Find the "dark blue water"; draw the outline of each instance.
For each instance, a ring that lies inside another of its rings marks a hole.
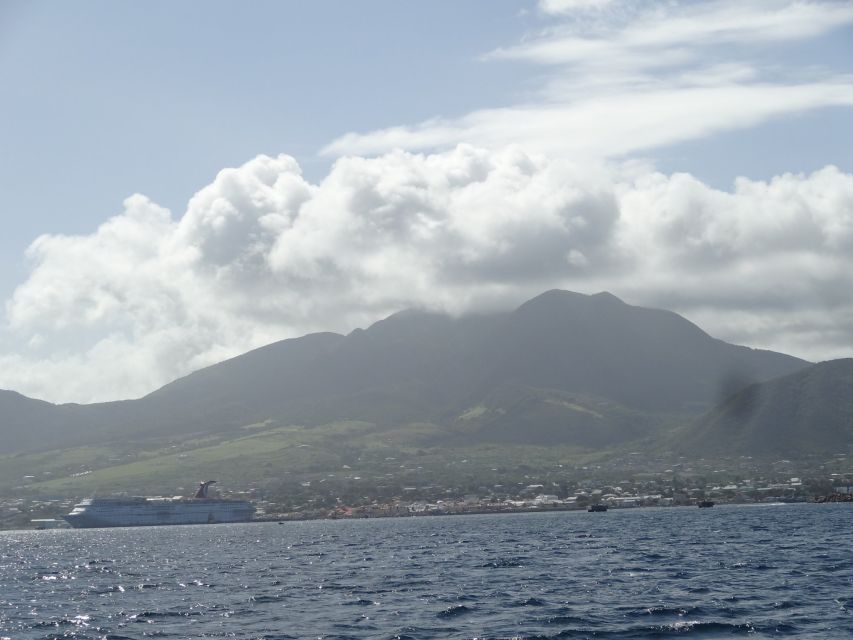
[[[21,638],[599,638],[735,637],[853,638],[853,504],[625,510],[592,515],[586,512],[126,529],[0,533],[0,637]]]

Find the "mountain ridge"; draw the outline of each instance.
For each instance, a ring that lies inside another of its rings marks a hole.
[[[750,385],[734,394],[691,424],[680,437],[679,448],[686,452],[702,452],[713,454],[734,448],[749,455],[789,454],[793,449],[803,453],[846,453],[853,440],[853,357],[822,362],[787,375]]]
[[[131,439],[160,435],[213,432],[266,421],[308,425],[353,419],[383,425],[423,422],[459,427],[458,415],[485,402],[497,408],[496,389],[512,389],[517,424],[533,424],[517,408],[525,406],[548,423],[539,431],[550,439],[575,435],[587,443],[598,439],[582,437],[582,424],[600,425],[609,442],[636,435],[624,416],[650,416],[698,413],[711,407],[723,395],[727,380],[762,381],[801,369],[809,364],[795,357],[724,343],[673,312],[633,306],[606,292],[590,295],[551,289],[508,312],[457,317],[419,310],[406,310],[345,335],[325,332],[279,341],[184,376],[139,399],[87,405],[52,405],[8,395],[3,415],[2,452],[39,448],[47,441],[57,446],[120,438]],[[492,414],[493,421],[478,417],[465,425],[469,431],[488,441],[491,428],[512,439],[512,425]],[[606,424],[574,409],[604,401]]]

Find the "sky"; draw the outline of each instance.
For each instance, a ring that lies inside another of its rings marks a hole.
[[[86,402],[139,397],[180,376],[269,342],[323,330],[349,332],[409,306],[457,314],[506,310],[549,288],[611,292],[630,303],[672,309],[727,341],[819,360],[853,356],[853,2],[837,0],[642,1],[622,0],[492,0],[480,2],[390,0],[286,2],[171,2],[7,0],[0,5],[0,195],[3,316],[0,322],[0,387],[55,402]]]

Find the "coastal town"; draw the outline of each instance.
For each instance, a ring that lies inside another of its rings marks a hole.
[[[841,454],[823,462],[757,461],[745,457],[721,469],[716,461],[678,462],[659,460],[669,466],[658,471],[648,470],[649,460],[637,461],[630,455],[600,465],[535,471],[516,467],[504,482],[488,482],[479,474],[453,477],[453,482],[441,482],[429,475],[428,482],[403,482],[419,478],[416,474],[361,475],[347,468],[343,473],[314,474],[288,478],[286,474],[262,486],[230,487],[223,497],[249,499],[255,507],[257,521],[396,517],[549,511],[587,510],[592,504],[614,509],[691,506],[701,503],[719,505],[737,504],[853,501],[853,474],[847,465],[848,456]],[[24,495],[0,497],[0,529],[58,528],[66,526],[62,518],[83,496]],[[808,467],[819,469],[808,473]]]

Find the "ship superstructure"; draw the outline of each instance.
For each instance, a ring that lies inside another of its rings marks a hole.
[[[245,500],[233,500],[208,497],[208,487],[216,481],[201,482],[197,492],[193,498],[130,497],[92,498],[80,501],[64,519],[74,528],[153,526],[172,525],[230,523],[251,521],[255,510],[253,505]]]

